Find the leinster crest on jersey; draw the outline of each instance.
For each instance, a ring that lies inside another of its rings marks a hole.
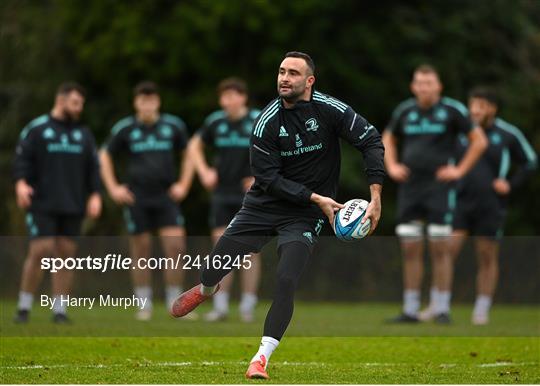
[[[311,118],[305,122],[305,126],[308,132],[309,131],[317,131],[317,130],[319,127],[317,120],[315,118]]]

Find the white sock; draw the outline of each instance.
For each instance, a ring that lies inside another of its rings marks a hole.
[[[149,286],[137,286],[134,288],[134,292],[135,296],[143,301],[146,299],[144,306],[140,308],[142,309],[152,309],[152,288]]]
[[[244,292],[241,298],[241,302],[239,308],[241,313],[252,313],[256,305],[258,300],[257,295],[256,295],[252,293]]]
[[[430,288],[430,298],[428,308],[433,311],[435,308],[435,298],[436,300],[438,293],[438,289],[434,286]]]
[[[216,290],[217,284],[213,286],[206,286],[201,283],[200,287],[200,291],[202,295],[209,296],[213,294],[214,294],[215,290]]]
[[[224,314],[228,313],[229,309],[229,293],[224,291],[218,291],[213,297],[213,299],[214,309],[219,312]]]
[[[258,351],[252,359],[250,363],[255,362],[260,360],[260,355],[264,355],[266,359],[266,363],[265,368],[273,352],[277,347],[280,341],[268,336],[262,336],[261,343]]]
[[[170,285],[166,287],[165,292],[165,298],[166,304],[169,309],[173,306],[172,305],[178,296],[183,292],[181,287],[176,285]]]
[[[476,299],[474,308],[473,313],[473,315],[482,316],[487,316],[489,312],[492,303],[492,299],[490,296],[484,295],[478,295]]]
[[[54,295],[53,299],[54,299],[53,307],[52,312],[53,310],[53,314],[65,314],[66,312],[66,306],[65,302],[62,302],[62,295]]]
[[[420,306],[420,290],[415,290],[405,289],[403,297],[404,302],[403,307],[403,311],[406,315],[411,316],[417,316]]]
[[[32,307],[33,301],[33,294],[28,292],[22,291],[19,292],[18,306],[18,310],[26,310],[30,311]]]
[[[437,291],[437,294],[435,300],[434,309],[434,314],[448,313],[450,312],[450,308],[451,292],[449,291]]]

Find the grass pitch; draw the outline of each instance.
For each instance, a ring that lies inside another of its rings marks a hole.
[[[453,326],[424,325],[404,326],[390,326],[382,322],[385,317],[392,316],[398,309],[398,305],[299,303],[290,329],[271,359],[268,370],[271,377],[270,383],[533,383],[540,383],[540,366],[539,311],[537,307],[494,307],[491,326],[475,327],[469,324],[470,307],[455,307]],[[66,326],[55,326],[50,321],[48,311],[37,308],[27,326],[17,326],[10,322],[15,304],[10,302],[2,306],[0,382],[5,383],[262,383],[266,381],[246,381],[244,375],[247,365],[258,346],[267,304],[260,305],[256,324],[242,324],[234,317],[222,324],[170,320],[161,307],[157,309],[153,321],[146,323],[134,321],[132,312],[107,309],[90,311],[81,309],[71,312],[75,324]]]

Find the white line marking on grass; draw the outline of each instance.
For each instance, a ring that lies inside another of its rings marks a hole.
[[[535,365],[539,364],[536,362],[516,362],[518,363],[510,362],[497,362],[495,363],[489,363],[481,364],[477,365],[477,367],[484,368],[494,367],[513,366]]]
[[[212,361],[190,362],[165,362],[137,361],[131,360],[127,363],[99,364],[56,364],[48,365],[42,364],[18,366],[0,366],[0,369],[29,370],[38,369],[75,368],[97,369],[136,366],[139,367],[176,367],[197,366],[197,365],[208,366],[247,365],[246,361]],[[384,363],[370,362],[364,363],[351,362],[347,363],[335,363],[336,366],[343,365],[353,365],[369,367],[385,367],[408,366],[413,366],[416,364],[408,363]],[[498,362],[494,363],[477,364],[476,367],[485,368],[513,366],[538,365],[538,362]],[[272,365],[285,366],[327,367],[330,363],[320,362],[291,362],[286,361],[282,362],[273,362]],[[439,367],[444,368],[450,368],[458,366],[471,366],[465,363],[460,364],[450,363],[446,364],[440,364]]]

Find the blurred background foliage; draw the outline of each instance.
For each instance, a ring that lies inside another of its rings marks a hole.
[[[500,116],[521,128],[538,152],[540,139],[540,0],[418,0],[402,1],[312,0],[300,1],[270,0],[188,1],[152,0],[128,1],[102,0],[89,1],[55,0],[32,1],[4,0],[0,3],[0,216],[0,235],[25,235],[23,213],[16,208],[10,176],[11,160],[19,132],[28,121],[50,109],[56,87],[62,80],[77,80],[87,88],[88,95],[84,119],[94,131],[98,143],[103,143],[116,120],[131,113],[131,89],[142,79],[152,79],[161,85],[164,111],[179,115],[186,121],[191,132],[195,131],[206,116],[217,108],[215,86],[222,78],[233,75],[244,77],[250,85],[252,106],[261,108],[276,95],[275,79],[279,62],[286,51],[299,50],[311,53],[317,66],[317,88],[345,101],[382,131],[395,105],[409,96],[408,86],[412,69],[422,62],[433,63],[440,71],[447,95],[465,102],[468,90],[479,83],[497,87],[503,102]],[[537,173],[523,190],[513,194],[506,233],[510,235],[535,235],[540,231],[540,181]],[[369,197],[359,155],[345,145],[339,198]],[[197,181],[184,205],[189,234],[207,235],[207,195]],[[98,221],[85,226],[89,234],[113,235],[125,232],[119,209],[107,200],[103,217]],[[396,186],[388,181],[384,189],[383,216],[379,234],[394,234]]]

